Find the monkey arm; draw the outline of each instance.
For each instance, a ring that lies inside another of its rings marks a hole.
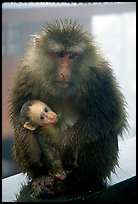
[[[49,143],[53,145],[54,145],[54,147],[58,148],[58,150],[61,142],[61,136],[59,130],[57,126],[52,124],[47,124],[49,125],[44,126],[41,128],[44,134],[48,134],[49,135],[47,139],[47,142],[49,139]]]
[[[111,76],[106,69],[102,68],[102,70],[97,68],[92,68],[92,75],[94,79],[89,81],[86,90],[79,99],[79,111],[81,116],[76,124],[75,124],[69,129],[64,133],[64,135],[61,146],[61,150],[62,160],[65,166],[68,168],[75,162],[80,166],[82,162],[86,167],[92,163],[92,159],[96,161],[93,168],[98,168],[95,165],[101,165],[101,169],[103,168],[108,169],[108,172],[113,169],[115,162],[117,165],[117,153],[118,151],[117,136],[121,135],[127,125],[126,118],[126,113],[124,107],[124,103],[121,92],[119,90],[114,80]],[[99,148],[102,153],[103,157],[99,153]],[[97,163],[97,156],[99,161]]]
[[[70,130],[65,133],[65,136],[62,141],[61,150],[61,156],[64,168],[68,170],[72,170],[76,168],[81,174],[77,174],[83,176],[81,177],[88,175],[87,178],[91,180],[91,176],[93,177],[92,179],[99,178],[101,178],[106,175],[106,176],[110,176],[110,172],[113,171],[115,166],[118,165],[118,145],[117,136],[115,132],[110,130],[110,129],[102,132],[102,129],[101,131],[96,129],[95,128],[92,123],[91,125],[84,121],[82,122],[83,121],[76,123]],[[98,172],[95,170],[98,169]],[[89,164],[89,169],[88,167]],[[85,175],[84,174],[85,171]]]
[[[32,132],[28,131],[21,127],[20,130],[20,131],[15,130],[14,137],[14,144],[13,151],[15,158],[17,161],[19,165],[22,172],[25,173],[27,172],[28,176],[31,177],[29,176],[33,177],[36,173],[36,169],[40,167],[41,165],[41,154],[40,149],[35,136],[34,136]]]
[[[73,127],[66,131],[65,131],[61,144],[61,157],[64,165],[67,169],[71,170],[77,167],[78,166],[77,161],[78,163],[78,154],[81,143],[81,141],[84,137],[84,139],[83,143],[85,143],[85,139],[83,133],[79,130],[83,130],[84,124],[85,123],[78,121]]]

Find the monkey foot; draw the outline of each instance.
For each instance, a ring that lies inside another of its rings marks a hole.
[[[43,177],[38,177],[33,180],[32,185],[32,196],[35,197],[41,197],[53,195],[55,194],[53,188],[53,183],[54,181],[52,177],[48,176],[41,176]]]
[[[63,172],[58,172],[54,175],[55,177],[56,178],[60,180],[64,180],[66,178],[70,171],[61,171]]]

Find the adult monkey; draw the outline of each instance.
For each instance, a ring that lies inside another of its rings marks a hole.
[[[109,64],[100,53],[92,37],[84,31],[82,26],[70,20],[63,21],[59,20],[47,25],[30,43],[27,50],[16,71],[11,84],[10,95],[10,109],[11,121],[14,131],[14,154],[22,172],[27,173],[28,177],[32,180],[32,190],[35,197],[48,194],[48,188],[55,193],[59,191],[82,190],[91,189],[95,191],[101,189],[108,177],[118,164],[118,136],[122,135],[123,131],[127,128],[127,116],[125,106],[125,100],[116,80]],[[21,124],[18,119],[21,107],[28,100],[37,99],[48,103],[54,112],[61,116],[57,124],[60,130],[62,139],[61,146],[61,157],[65,170],[72,170],[65,180],[59,182],[55,180],[47,178],[47,172],[43,164],[42,159],[44,157],[36,140],[32,133],[28,134]]]

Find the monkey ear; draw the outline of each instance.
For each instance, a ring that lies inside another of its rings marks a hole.
[[[41,36],[36,34],[33,40],[34,44],[41,42],[42,36],[46,36],[46,34],[43,30],[41,33]]]
[[[37,34],[33,40],[35,41],[33,41],[34,43],[35,44],[41,41],[41,37],[38,35]]]
[[[36,129],[36,126],[31,125],[29,122],[25,122],[23,126],[23,127],[32,131]]]

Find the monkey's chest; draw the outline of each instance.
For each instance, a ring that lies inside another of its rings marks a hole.
[[[67,130],[67,129],[71,127],[78,121],[79,117],[79,115],[77,111],[74,106],[66,104],[60,107],[59,108],[58,112],[57,112],[59,119],[58,125],[61,132],[63,132]]]

